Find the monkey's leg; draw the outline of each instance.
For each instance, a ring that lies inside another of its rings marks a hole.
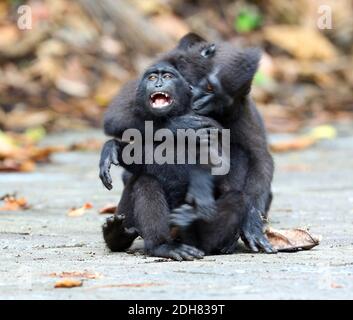
[[[203,252],[191,246],[175,242],[171,238],[169,224],[169,215],[170,211],[163,188],[156,178],[148,175],[141,175],[136,181],[133,186],[133,194],[134,208],[133,213],[136,226],[144,240],[146,253],[150,255],[171,258],[177,260],[188,260],[199,259],[203,257]]]
[[[244,243],[254,252],[263,251],[267,253],[274,253],[278,252],[272,247],[264,233],[265,220],[266,221],[268,215],[268,211],[272,200],[272,194],[270,190],[268,191],[266,190],[260,194],[256,196],[252,195],[247,195],[248,210],[245,216],[241,229],[241,237]]]
[[[237,242],[239,238],[239,232],[246,210],[246,202],[242,193],[237,191],[228,191],[218,198],[216,203],[217,207],[217,214],[212,221],[199,221],[197,227],[199,237],[201,245],[200,248],[207,253],[233,253],[235,250]]]
[[[201,249],[207,254],[216,253],[234,253],[239,236],[239,232],[242,221],[246,212],[246,202],[242,193],[234,191],[229,191],[216,200],[217,215],[210,220],[200,219],[196,212],[196,209],[188,205],[184,205],[173,211],[170,221],[171,225],[179,230],[179,235],[182,242],[191,245],[196,246]]]
[[[136,230],[134,221],[133,212],[133,202],[131,198],[132,194],[132,188],[134,181],[130,179],[123,191],[117,210],[114,215],[114,216],[107,218],[105,223],[103,226],[103,237],[108,247],[112,251],[123,251],[129,248],[138,235],[137,228]]]

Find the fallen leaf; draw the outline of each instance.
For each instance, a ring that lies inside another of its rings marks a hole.
[[[101,214],[113,214],[115,213],[117,209],[117,205],[113,204],[108,204],[106,205],[102,208],[99,210],[100,215]]]
[[[321,240],[321,236],[311,235],[307,230],[298,228],[293,229],[289,229],[283,230],[285,229],[277,230],[279,229],[268,228],[265,233],[269,241],[273,247],[279,251],[290,252],[302,250],[308,250],[318,245]]]
[[[75,271],[74,272],[70,272],[52,273],[48,275],[52,277],[67,278],[73,278],[90,279],[95,279],[100,278],[103,276],[99,273],[91,273],[86,271],[82,272],[79,272]]]
[[[270,143],[270,147],[271,151],[276,152],[284,152],[300,150],[308,148],[313,145],[314,145],[317,140],[311,137],[304,136],[302,137],[297,137],[291,140],[277,142],[275,143]]]
[[[70,145],[68,149],[71,151],[96,151],[101,149],[102,145],[102,141],[95,139],[87,139],[87,140]]]
[[[300,150],[308,148],[316,143],[317,141],[325,139],[334,139],[337,135],[337,131],[333,126],[327,125],[323,125],[312,128],[310,132],[304,135],[296,137],[290,140],[273,143],[270,144],[270,149],[274,152],[282,152]]]
[[[322,125],[314,128],[310,131],[308,135],[314,139],[318,140],[323,139],[334,139],[337,135],[337,131],[333,126],[329,125]]]
[[[78,208],[71,208],[67,214],[70,217],[76,217],[84,215],[87,210],[93,208],[93,205],[90,203],[85,203],[82,207]]]
[[[24,210],[29,208],[29,206],[26,199],[24,197],[18,198],[17,198],[15,194],[11,195],[9,195],[7,194],[0,198],[0,200],[4,201],[4,203],[2,207],[0,207],[0,211],[11,211]]]
[[[54,287],[57,288],[69,288],[78,287],[82,286],[83,282],[84,281],[74,279],[66,278],[59,280],[55,283]]]
[[[66,151],[67,148],[60,146],[53,146],[39,147],[34,144],[40,137],[44,133],[43,129],[37,129],[29,132],[28,130],[25,134],[5,133],[0,130],[0,171],[11,172],[15,171],[18,172],[27,172],[35,170],[35,162],[48,162],[52,153]]]
[[[337,54],[335,48],[330,41],[326,39],[324,35],[315,29],[301,26],[277,25],[269,26],[264,29],[264,36],[266,40],[279,47],[285,50],[294,56],[300,59],[319,59],[326,60],[334,58]]]
[[[141,288],[155,286],[162,286],[166,284],[160,283],[146,282],[148,283],[142,283],[124,284],[114,284],[108,285],[94,286],[87,289],[111,288]]]

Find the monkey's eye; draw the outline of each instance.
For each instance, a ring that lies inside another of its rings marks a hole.
[[[165,79],[169,79],[173,78],[173,75],[169,73],[167,73],[163,75],[164,80]]]
[[[214,89],[213,91],[213,86],[208,82],[206,87],[206,91],[209,93],[213,93]]]
[[[151,74],[148,78],[149,81],[153,81],[157,79],[157,76],[152,74],[152,76]]]

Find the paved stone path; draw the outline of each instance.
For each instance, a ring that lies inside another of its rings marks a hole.
[[[275,155],[276,169],[274,187],[275,196],[270,216],[272,227],[285,228],[309,226],[312,232],[323,236],[322,244],[312,250],[295,253],[282,253],[275,255],[240,253],[232,255],[210,256],[198,261],[183,263],[148,257],[139,254],[111,253],[105,248],[101,234],[101,226],[106,216],[98,215],[98,209],[110,202],[118,201],[121,193],[120,170],[114,168],[115,182],[113,191],[109,192],[103,188],[97,176],[98,152],[75,152],[54,155],[52,164],[42,166],[31,174],[0,174],[0,195],[15,191],[27,198],[32,206],[30,210],[19,212],[0,212],[0,299],[30,298],[35,299],[195,299],[278,298],[282,299],[353,298],[353,130],[343,130],[339,138],[329,141],[322,141],[316,146],[304,151]],[[68,289],[54,289],[54,284],[58,278],[48,276],[54,272],[86,271],[101,273],[101,278],[84,280],[83,287]],[[47,138],[45,143],[68,143],[92,137],[104,138],[97,130],[80,133],[66,133]],[[79,206],[86,202],[93,202],[94,208],[81,217],[69,217],[65,214],[70,207]]]

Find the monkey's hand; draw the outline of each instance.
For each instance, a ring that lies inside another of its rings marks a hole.
[[[169,243],[167,244],[163,244],[153,248],[147,250],[147,253],[153,256],[168,258],[180,261],[186,260],[187,261],[191,261],[195,259],[202,259],[204,255],[204,252],[192,246],[184,244],[176,243]]]
[[[112,189],[112,179],[110,173],[110,168],[112,164],[117,165],[119,164],[118,157],[119,147],[116,140],[112,139],[110,140],[109,140],[104,144],[102,149],[101,154],[99,165],[99,176],[102,182],[107,189],[110,190]]]
[[[176,227],[184,230],[188,228],[194,221],[198,219],[198,217],[196,213],[194,208],[190,205],[188,204],[184,204],[179,207],[172,210],[171,214],[169,216],[169,224],[171,228]]]
[[[185,129],[183,130],[191,129],[198,130],[204,128],[212,128],[217,127],[216,122],[209,118],[196,115],[188,114],[180,116],[176,117],[174,117],[169,120],[166,126],[169,129],[175,134],[177,133],[177,129]]]
[[[215,216],[217,212],[216,207],[216,203],[214,197],[214,179],[212,175],[206,170],[200,167],[194,167],[190,173],[190,180],[187,192],[185,199],[185,202],[193,208],[195,212],[196,217],[205,221],[210,221]]]
[[[197,209],[189,204],[184,204],[179,207],[174,209],[173,209],[169,217],[169,224],[171,228],[176,227],[184,230],[191,226],[193,222],[197,220],[210,221],[216,214],[216,206],[212,204],[212,210],[210,207],[201,209]]]
[[[216,216],[217,212],[216,207],[216,203],[212,193],[205,193],[201,192],[196,195],[193,193],[189,192],[186,196],[186,202],[195,208],[196,216],[197,218],[205,221],[209,221]]]
[[[254,252],[259,252],[259,250],[263,250],[267,253],[276,253],[277,251],[272,246],[269,242],[265,235],[263,231],[263,223],[260,211],[253,206],[250,211],[246,217],[245,216],[245,221],[242,227],[241,233],[241,237],[245,244]]]

